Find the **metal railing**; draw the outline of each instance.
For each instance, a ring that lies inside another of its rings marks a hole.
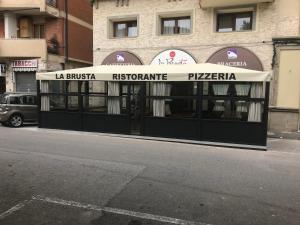
[[[48,5],[56,8],[57,6],[57,0],[46,0],[46,4]]]

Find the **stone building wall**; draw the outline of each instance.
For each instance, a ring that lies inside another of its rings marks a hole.
[[[216,18],[215,14],[216,10],[212,8],[206,9],[201,8],[198,0],[183,0],[179,1],[157,0],[130,0],[128,6],[117,6],[116,1],[98,1],[98,5],[94,7],[94,30],[93,37],[94,65],[100,65],[106,56],[115,51],[128,51],[138,56],[141,60],[143,64],[149,64],[157,54],[169,48],[180,49],[188,52],[195,58],[198,63],[205,63],[213,53],[222,48],[232,46],[242,46],[254,52],[262,62],[264,70],[273,72],[273,79],[271,83],[270,98],[270,107],[276,107],[277,84],[278,70],[273,70],[273,56],[274,52],[272,38],[280,36],[293,36],[300,35],[300,0],[277,0],[271,3],[260,3],[256,5],[255,28],[253,31],[245,32],[238,32],[218,33],[215,31],[216,27]],[[166,35],[162,36],[158,34],[159,14],[175,15],[182,12],[191,12],[192,18],[192,34],[174,35]],[[110,38],[109,21],[116,18],[124,18],[130,16],[136,16],[138,21],[138,36],[134,38]],[[297,127],[294,113],[293,119],[287,118],[288,121],[294,123],[288,127]],[[276,120],[278,112],[274,118],[271,114],[272,121]],[[243,6],[231,7],[234,8],[242,8]]]

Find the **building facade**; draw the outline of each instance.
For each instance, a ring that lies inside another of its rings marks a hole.
[[[94,65],[111,64],[174,64],[203,63],[208,62],[250,69],[273,72],[273,79],[271,85],[271,90],[269,116],[269,131],[299,131],[300,81],[300,72],[299,63],[300,55],[299,46],[300,24],[300,0],[294,0],[207,0],[112,0],[108,1],[94,0],[94,30],[93,35]],[[231,110],[235,110],[232,106]]]
[[[0,88],[0,93],[7,92],[36,92],[36,72],[45,71],[53,71],[88,66],[92,65],[92,32],[93,27],[92,8],[89,0],[31,0],[17,1],[5,0],[0,2],[0,61],[1,65]]]

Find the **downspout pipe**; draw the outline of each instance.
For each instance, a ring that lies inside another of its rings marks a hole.
[[[68,38],[69,34],[68,33],[68,0],[65,0],[64,5],[65,5],[64,9],[65,13],[64,26],[64,51],[65,65],[68,62],[69,58],[68,51],[69,47]]]

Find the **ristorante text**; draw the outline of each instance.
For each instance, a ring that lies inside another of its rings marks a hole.
[[[112,80],[116,80],[121,81],[119,80],[134,81],[136,80],[141,81],[167,81],[168,79],[167,74],[161,74],[157,73],[153,74],[149,73],[151,74],[113,74],[112,78],[114,79]]]

